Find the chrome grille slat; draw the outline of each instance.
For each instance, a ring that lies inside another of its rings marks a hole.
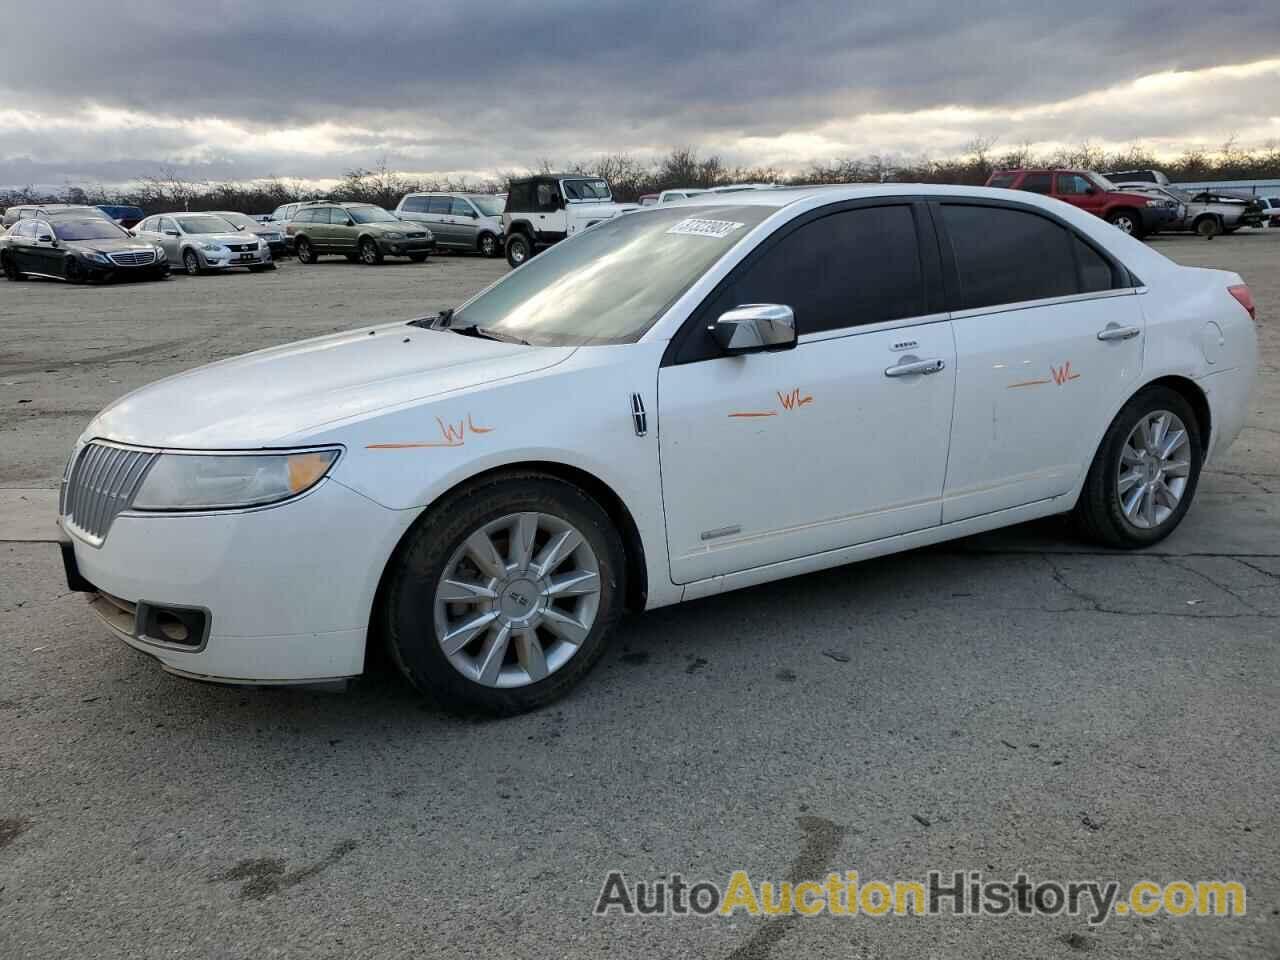
[[[135,266],[146,265],[154,262],[156,258],[155,252],[137,251],[129,251],[109,255],[113,263],[123,266]]]
[[[158,457],[158,453],[105,443],[94,442],[87,445],[77,459],[66,482],[63,515],[67,523],[92,542],[101,543],[117,515],[130,506],[149,468]]]

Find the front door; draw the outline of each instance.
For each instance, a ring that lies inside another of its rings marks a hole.
[[[478,228],[478,215],[469,202],[463,198],[456,197],[452,199],[451,218],[458,246],[464,249],[475,249],[477,244]]]
[[[545,181],[534,184],[534,211],[531,216],[539,241],[549,243],[564,239],[567,233],[568,216],[565,203],[558,184],[551,181]]]
[[[1076,173],[1057,173],[1055,177],[1055,197],[1096,215],[1100,215],[1106,203],[1105,195],[1083,175]]]
[[[659,370],[659,438],[672,581],[686,583],[938,525],[956,373],[950,322],[937,312],[936,261],[918,241],[917,225],[925,209],[904,203],[884,206],[844,205],[836,212],[816,213],[799,226],[786,227],[742,263],[693,315]],[[705,329],[720,313],[746,303],[777,303],[792,306],[801,338],[793,350],[732,357],[722,355]]]
[[[1143,363],[1144,317],[1127,273],[1100,250],[1059,221],[1034,210],[970,202],[938,203],[934,211],[940,222],[957,352],[956,398],[942,522],[951,522],[1064,495],[1073,489],[1091,463],[1099,437],[1118,408],[1138,386]]]
[[[162,217],[159,221],[159,235],[157,239],[165,250],[168,262],[173,263],[181,263],[181,255],[180,251],[181,239],[177,223],[172,217]]]

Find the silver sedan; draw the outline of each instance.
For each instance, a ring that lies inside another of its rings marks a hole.
[[[254,272],[276,269],[268,244],[255,235],[241,231],[222,217],[207,213],[171,213],[148,217],[134,228],[134,234],[157,243],[164,247],[170,265],[179,265],[190,275],[196,275],[206,271],[245,267]]]

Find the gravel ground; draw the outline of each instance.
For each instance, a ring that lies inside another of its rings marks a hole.
[[[1272,957],[1280,950],[1280,390],[1279,386],[1280,230],[1214,239],[1157,238],[1158,248],[1180,262],[1238,270],[1259,299],[1264,364],[1250,426],[1206,479],[1186,525],[1156,553],[1117,556],[1077,544],[1053,521],[657,611],[625,622],[602,666],[565,702],[507,722],[458,720],[429,709],[386,672],[361,679],[348,694],[203,686],[175,679],[101,633],[80,596],[68,594],[50,544],[0,541],[0,958],[105,957],[792,957]],[[128,389],[179,370],[256,347],[448,306],[506,271],[504,262],[444,256],[422,265],[283,264],[274,275],[176,278],[162,284],[79,289],[42,281],[0,287],[0,489],[52,487],[72,440],[96,409]],[[988,878],[1091,879],[1241,879],[1250,891],[1244,919],[1115,919],[1093,928],[1084,919],[594,918],[590,910],[610,868],[637,880],[673,874],[723,883],[737,867],[774,881],[857,869],[865,881],[980,869]]]

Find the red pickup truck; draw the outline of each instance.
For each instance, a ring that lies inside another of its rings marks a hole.
[[[1108,221],[1125,232],[1140,238],[1174,224],[1178,218],[1177,202],[1159,200],[1133,193],[1126,193],[1100,175],[1090,171],[1062,169],[1016,169],[995,171],[988,179],[986,186],[1030,191],[1054,197],[1084,209]]]

